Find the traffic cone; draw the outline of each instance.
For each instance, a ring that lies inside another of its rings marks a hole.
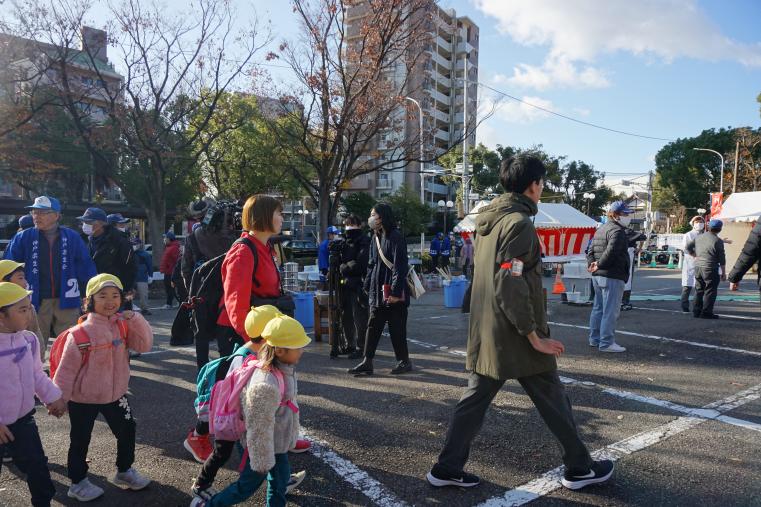
[[[649,267],[652,268],[656,268],[657,266],[655,253],[653,253]]]
[[[667,268],[670,269],[675,269],[676,267],[673,261],[673,254],[670,254],[668,263]]]
[[[560,268],[558,266],[557,274],[553,286],[552,294],[555,295],[562,294],[566,292],[566,288],[562,280],[560,272]]]

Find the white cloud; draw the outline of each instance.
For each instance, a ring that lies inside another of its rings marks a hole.
[[[514,100],[505,98],[496,102],[489,98],[483,99],[483,110],[484,114],[488,114],[494,109],[492,118],[495,118],[507,123],[520,124],[527,124],[537,122],[551,115],[547,112],[532,106],[538,106],[542,108],[557,112],[557,109],[551,101],[539,97],[529,96],[524,96],[520,99],[524,102],[518,102]],[[490,120],[486,120],[485,124]]]
[[[586,117],[590,116],[591,112],[592,111],[587,108],[579,107],[575,107],[574,109],[573,107],[573,112],[582,117]]]
[[[499,30],[521,44],[532,46],[549,46],[549,52],[541,67],[519,63],[515,68],[512,76],[500,76],[504,83],[528,88],[545,89],[555,86],[600,88],[610,84],[605,72],[591,65],[599,55],[621,52],[647,57],[656,57],[668,62],[678,58],[690,58],[707,61],[734,61],[747,66],[761,67],[761,43],[749,44],[736,41],[721,33],[719,28],[698,6],[696,0],[640,0],[636,2],[625,0],[509,0],[473,0],[476,6],[486,14],[497,19]]]

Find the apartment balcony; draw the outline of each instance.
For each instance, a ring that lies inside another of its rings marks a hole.
[[[442,86],[448,90],[451,88],[451,79],[445,77],[439,73],[437,72],[433,72],[432,75],[433,80],[437,83],[437,84]]]
[[[434,134],[434,139],[444,141],[448,143],[450,139],[450,133],[441,129],[437,129],[435,133]]]
[[[450,104],[450,97],[438,91],[438,90],[433,89],[429,91],[432,99],[436,100],[442,104],[446,105],[448,107]]]
[[[376,190],[387,190],[392,189],[393,185],[393,181],[389,176],[384,174],[379,174],[376,186]]]
[[[471,53],[475,49],[470,43],[466,42],[459,42],[456,47],[456,51],[455,53],[461,58],[464,53]]]
[[[371,179],[369,174],[365,174],[356,177],[352,179],[349,183],[348,190],[369,190],[371,187]]]
[[[442,48],[443,49],[448,53],[452,53],[452,46],[451,42],[448,42],[440,36],[436,36],[436,42],[437,46]]]
[[[431,60],[436,63],[440,65],[441,67],[448,68],[450,67],[450,61],[446,58],[441,55],[437,52],[433,51],[431,55]]]
[[[448,124],[449,122],[450,115],[439,110],[434,110],[434,114],[433,115],[435,119]]]

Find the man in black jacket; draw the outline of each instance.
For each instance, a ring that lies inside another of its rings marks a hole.
[[[345,230],[345,240],[340,250],[340,263],[339,270],[341,277],[340,284],[343,330],[349,359],[357,359],[363,357],[364,348],[368,319],[368,295],[363,291],[364,278],[367,272],[370,242],[369,237],[362,228],[362,220],[355,214],[351,214],[344,220]]]
[[[740,282],[747,271],[755,264],[761,261],[761,222],[758,222],[751,231],[748,237],[741,253],[728,277],[730,284],[730,290],[735,291],[739,288]],[[758,274],[759,277],[758,282],[759,289],[761,290],[761,269]]]
[[[122,283],[125,293],[134,290],[137,271],[137,260],[133,252],[132,245],[125,235],[107,222],[107,216],[101,208],[88,208],[83,215],[77,218],[83,222],[82,229],[89,238],[89,247],[90,255],[95,264],[98,274],[108,273],[118,277]]]
[[[700,235],[688,244],[686,248],[688,254],[695,257],[695,284],[696,294],[693,309],[693,316],[697,318],[718,319],[719,317],[713,313],[714,306],[720,281],[726,279],[726,260],[723,240],[717,236],[721,231],[723,227],[722,221],[717,219],[711,219],[708,225],[708,231]]]
[[[603,352],[625,352],[627,349],[615,343],[615,329],[621,306],[624,289],[630,275],[630,262],[626,229],[630,222],[631,211],[622,200],[611,203],[607,222],[596,231],[587,254],[588,269],[592,274],[593,285],[595,293],[594,305],[590,317],[590,326],[589,345]]]

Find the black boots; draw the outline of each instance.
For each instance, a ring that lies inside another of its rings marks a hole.
[[[390,373],[395,375],[405,373],[412,371],[412,366],[410,360],[403,360],[399,361],[396,367],[392,369]]]
[[[373,366],[372,359],[365,358],[360,364],[348,370],[348,373],[357,375],[364,374],[371,375],[373,372]]]

